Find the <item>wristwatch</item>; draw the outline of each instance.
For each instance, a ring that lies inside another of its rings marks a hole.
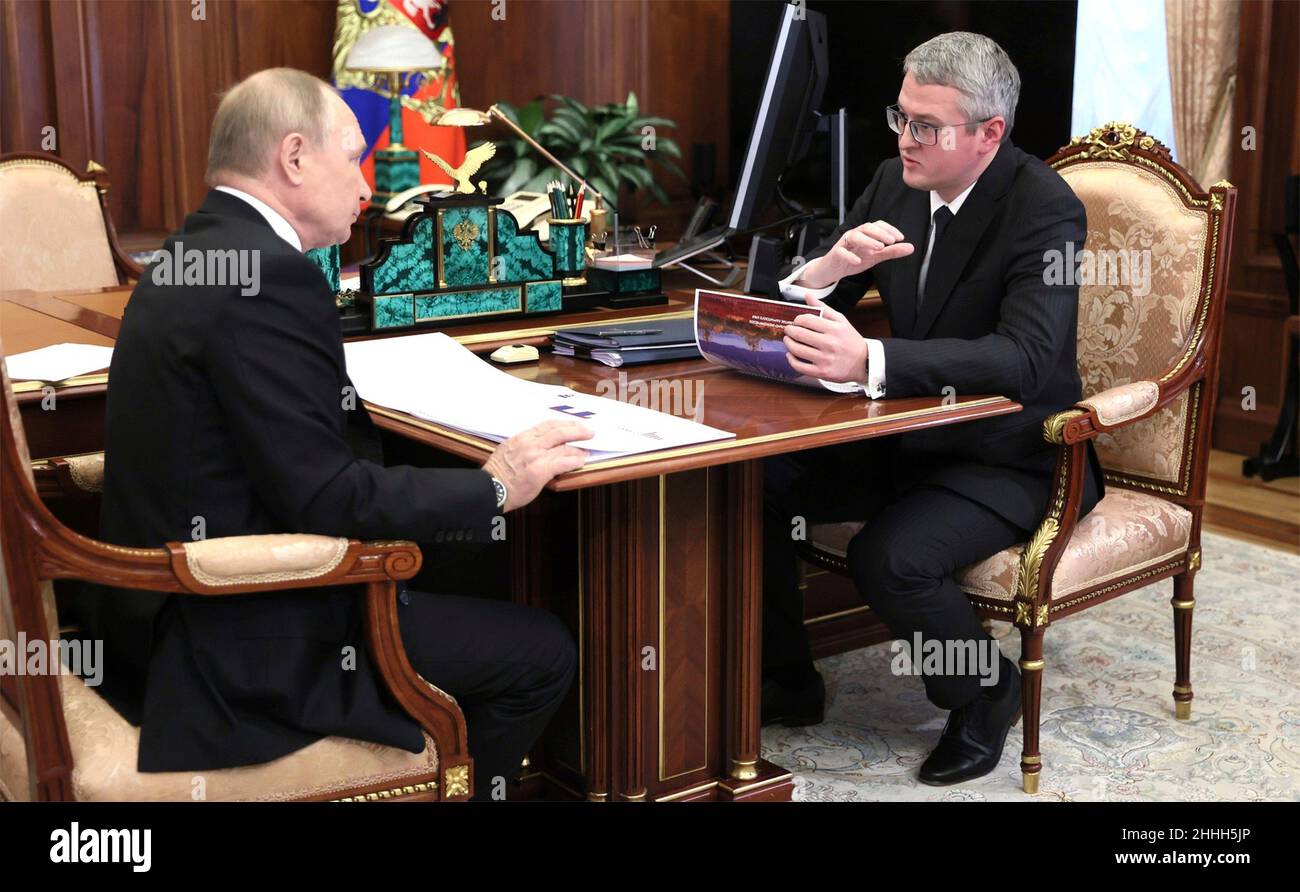
[[[504,484],[496,476],[491,476],[491,480],[495,490],[497,502],[496,508],[502,509],[506,503],[507,499],[507,490]]]

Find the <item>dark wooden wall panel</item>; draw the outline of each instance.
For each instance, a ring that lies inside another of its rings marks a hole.
[[[1250,0],[1242,4],[1237,86],[1234,109],[1234,148],[1229,179],[1240,189],[1225,315],[1219,392],[1212,443],[1218,448],[1252,455],[1268,439],[1277,420],[1283,389],[1284,354],[1283,322],[1290,313],[1280,263],[1271,236],[1282,229],[1284,176],[1300,172],[1300,84],[1297,80],[1295,52],[1300,33],[1300,4],[1283,0]],[[1240,130],[1248,125],[1256,129],[1257,140],[1254,150],[1243,149]],[[1243,409],[1243,387],[1255,387],[1258,403],[1254,410]]]
[[[679,128],[666,134],[677,141],[684,155],[681,164],[689,179],[692,174],[691,144],[712,143],[718,148],[716,170],[725,177],[730,119],[729,94],[729,24],[732,7],[728,0],[550,0],[507,0],[505,20],[493,20],[491,0],[456,0],[451,13],[462,99],[465,106],[483,108],[500,99],[519,105],[540,95],[563,93],[590,105],[623,100],[634,90],[644,113],[674,120]],[[666,208],[644,200],[636,208],[624,207],[640,220],[676,226],[684,223],[695,203],[687,182],[666,175],[661,181],[673,202]]]
[[[0,152],[39,150],[43,125],[57,127],[59,154],[80,169],[93,159],[108,168],[113,185],[109,199],[120,233],[162,234],[178,226],[184,215],[201,201],[210,122],[221,92],[242,77],[263,68],[286,65],[328,78],[336,11],[335,0],[207,0],[205,20],[194,21],[189,0],[0,0],[0,77]],[[537,95],[560,92],[592,104],[624,98],[633,89],[648,113],[676,119],[682,127],[673,134],[689,159],[692,142],[714,142],[725,152],[728,127],[726,37],[731,5],[725,0],[508,1],[505,21],[492,20],[489,0],[457,0],[450,11],[464,104],[484,107],[500,99],[520,104]],[[684,219],[692,202],[686,183],[666,182],[675,203],[669,210],[643,205],[641,217]]]
[[[0,152],[41,150],[41,128],[48,124],[57,127],[58,154],[80,169],[93,159],[108,168],[113,184],[109,200],[120,232],[162,234],[178,226],[183,216],[203,199],[209,125],[221,92],[247,73],[282,64],[328,77],[336,6],[333,0],[283,2],[207,0],[204,19],[194,20],[189,1],[119,0],[110,3],[85,0],[1,0],[0,5],[0,43],[4,48],[0,117]]]

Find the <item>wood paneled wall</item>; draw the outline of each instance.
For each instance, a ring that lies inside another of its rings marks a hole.
[[[210,123],[221,91],[254,71],[283,64],[328,78],[336,9],[336,0],[206,0],[200,21],[190,0],[0,0],[0,152],[41,150],[43,127],[54,126],[59,154],[81,170],[92,158],[110,170],[110,204],[120,233],[164,233],[173,229],[202,200]],[[557,91],[590,103],[622,99],[633,89],[647,113],[675,119],[681,127],[673,134],[689,159],[692,142],[713,142],[719,147],[718,169],[725,172],[728,125],[727,76],[729,3],[725,0],[506,0],[504,19],[493,19],[491,0],[453,0],[451,14],[463,103],[482,108],[501,98],[516,103]],[[689,190],[684,183],[668,182],[670,195],[689,205]]]
[[[1285,356],[1282,324],[1290,312],[1280,262],[1271,238],[1283,226],[1283,187],[1285,175],[1300,173],[1300,82],[1296,77],[1296,48],[1300,33],[1300,4],[1286,0],[1247,0],[1241,7],[1241,26],[1233,123],[1235,132],[1230,179],[1239,190],[1224,328],[1219,392],[1213,436],[1214,447],[1251,455],[1272,435],[1282,397]],[[1254,387],[1258,400],[1255,409],[1243,408],[1244,387]],[[1254,149],[1244,148],[1242,131],[1246,126],[1255,129]]]
[[[41,150],[42,128],[52,124],[57,136],[57,153],[80,169],[93,159],[107,167],[111,178],[110,203],[119,232],[166,232],[177,227],[184,215],[202,200],[210,124],[220,92],[251,72],[283,64],[327,77],[334,26],[334,3],[328,0],[279,3],[209,0],[202,7],[203,18],[195,19],[198,8],[186,0],[176,2],[65,0],[5,0],[0,5],[0,40],[4,48],[0,151]]]
[[[520,105],[539,95],[562,93],[589,104],[624,100],[630,90],[635,92],[644,114],[675,120],[678,129],[665,133],[676,140],[684,155],[681,166],[692,177],[692,144],[714,144],[717,176],[724,179],[729,168],[728,148],[730,139],[729,34],[732,5],[728,0],[506,0],[504,21],[493,20],[491,0],[455,0],[451,8],[463,105],[482,108],[500,99]],[[667,209],[644,201],[636,209],[637,220],[674,224],[685,221],[694,204],[688,184],[668,175],[660,180],[674,203]]]

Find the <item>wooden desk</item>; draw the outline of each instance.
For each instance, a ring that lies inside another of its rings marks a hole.
[[[581,797],[601,801],[665,799],[788,799],[793,788],[791,775],[759,758],[762,457],[1018,411],[1020,406],[999,396],[967,397],[947,406],[938,397],[877,401],[827,394],[753,378],[695,360],[620,370],[544,353],[541,362],[511,370],[519,377],[634,401],[737,433],[735,439],[598,463],[555,479],[538,500],[507,518],[512,597],[565,617],[580,643],[579,682],[534,754],[527,778],[536,795]],[[503,343],[542,342],[557,325],[653,318],[684,311],[688,292],[677,290],[670,306],[450,327],[445,331],[476,351],[488,352]],[[29,430],[44,425],[34,456],[101,448],[104,381],[82,381],[58,390],[61,409],[76,399],[99,410],[99,444],[69,450],[93,440],[93,408],[80,417],[38,411],[39,391],[23,394]],[[481,463],[494,444],[382,408],[370,407],[380,429],[446,454]],[[128,291],[60,296],[68,302],[119,315]],[[10,327],[36,324],[0,300],[0,335],[11,353]],[[45,343],[73,339],[53,319]],[[23,350],[45,345],[29,336]]]
[[[762,457],[1018,411],[1021,406],[1001,397],[968,397],[946,406],[939,397],[877,401],[833,395],[752,378],[697,359],[621,370],[545,353],[538,364],[512,370],[517,377],[625,399],[735,432],[737,438],[597,463],[554,479],[542,497],[507,519],[515,598],[564,616],[578,633],[582,658],[578,688],[533,759],[534,774],[551,795],[564,792],[599,801],[662,799],[787,799],[792,791],[791,775],[759,758]],[[495,444],[386,409],[370,407],[377,423],[387,430],[480,464]]]

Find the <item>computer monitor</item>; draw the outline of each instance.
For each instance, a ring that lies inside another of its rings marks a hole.
[[[816,118],[828,77],[828,62],[826,20],[824,14],[806,9],[803,4],[785,5],[764,81],[764,87],[747,146],[734,200],[724,223],[702,233],[694,233],[657,257],[654,266],[663,267],[679,264],[718,284],[731,284],[736,274],[720,281],[680,262],[716,247],[738,232],[755,228],[760,217],[773,200],[782,172],[806,154],[818,126]]]
[[[822,101],[828,76],[826,17],[799,4],[785,7],[765,79],[762,95],[748,142],[733,203],[727,221],[728,228],[738,231],[752,228],[771,202],[779,179],[784,170],[807,153],[816,126],[815,117]]]

